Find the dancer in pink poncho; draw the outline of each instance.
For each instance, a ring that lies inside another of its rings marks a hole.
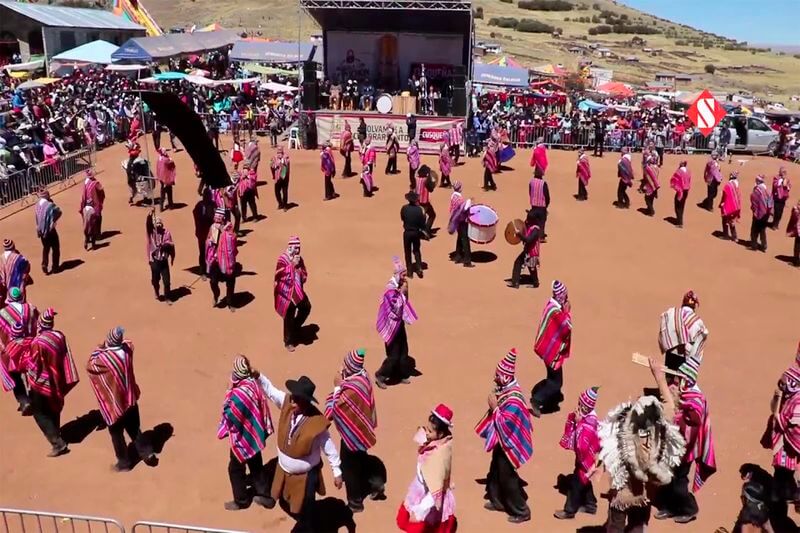
[[[736,226],[741,214],[741,196],[738,178],[738,172],[730,173],[729,180],[723,188],[721,201],[719,206],[722,219],[722,238],[731,240],[735,242],[738,240]]]
[[[416,183],[416,176],[417,170],[420,166],[420,154],[417,141],[416,140],[412,140],[409,145],[406,152],[409,165],[409,189],[414,190]]]
[[[771,411],[766,430],[761,441],[762,446],[772,452],[773,456],[774,480],[773,493],[779,501],[797,503],[798,491],[798,484],[795,478],[795,473],[800,465],[800,397],[800,344],[793,365],[785,371],[778,382],[778,386],[771,401]]]
[[[752,214],[752,219],[750,237],[750,248],[754,250],[759,250],[763,252],[767,251],[767,243],[766,228],[768,227],[770,215],[772,214],[773,206],[772,198],[767,189],[765,183],[764,175],[759,175],[755,179],[756,183],[750,196],[750,202]]]
[[[674,204],[675,214],[675,225],[679,228],[683,227],[683,219],[685,207],[691,185],[692,176],[688,168],[688,164],[685,160],[680,162],[679,167],[672,176],[670,180],[670,186],[675,192]]]
[[[591,175],[591,170],[588,156],[585,152],[583,147],[580,147],[578,153],[578,158],[576,168],[576,177],[578,181],[578,192],[575,198],[579,201],[583,201],[588,200],[588,192],[587,188]]]
[[[720,165],[718,161],[719,157],[718,152],[714,151],[706,165],[704,171],[704,180],[707,185],[707,197],[697,206],[710,211],[712,211],[719,187],[723,179]]]
[[[440,146],[439,165],[441,176],[440,186],[444,188],[449,188],[452,186],[450,178],[453,166],[453,160],[450,154],[450,147],[448,147],[446,143],[442,143]]]
[[[279,256],[276,268],[274,282],[274,295],[275,309],[283,319],[283,330],[284,344],[289,353],[294,351],[300,336],[302,327],[311,312],[311,304],[304,287],[308,277],[308,273],[301,254],[300,237],[293,236],[289,239],[287,249]]]
[[[174,162],[167,153],[166,149],[160,148],[156,168],[156,176],[161,185],[160,190],[160,201],[159,199],[160,210],[163,212],[165,208],[164,204],[166,198],[169,210],[174,208],[173,197],[173,188],[176,182],[176,168]]]
[[[651,217],[655,215],[654,205],[654,201],[657,197],[660,186],[658,178],[659,174],[658,155],[655,149],[645,149],[643,152],[643,177],[640,184],[639,191],[644,194],[646,207],[644,213]]]
[[[399,259],[394,258],[394,273],[386,287],[379,307],[376,325],[377,330],[385,344],[386,358],[380,368],[375,375],[377,387],[386,388],[387,384],[399,382],[407,383],[413,369],[409,358],[409,351],[406,326],[414,323],[418,317],[408,298],[408,288],[407,271]]]

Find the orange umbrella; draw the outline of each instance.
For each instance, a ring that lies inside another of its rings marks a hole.
[[[635,93],[632,88],[625,84],[618,82],[607,82],[596,87],[596,91],[612,95],[612,96],[627,97],[633,96]]]

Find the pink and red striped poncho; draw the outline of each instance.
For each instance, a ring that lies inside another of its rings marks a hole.
[[[363,166],[370,166],[370,170],[376,164],[377,154],[375,148],[371,144],[363,149],[362,148],[361,157],[361,161]]]
[[[63,332],[50,329],[44,329],[31,342],[30,356],[26,365],[28,385],[30,389],[48,398],[51,407],[55,412],[59,412],[63,409],[65,396],[79,383],[79,377],[75,363]]]
[[[529,183],[529,198],[531,207],[546,207],[546,198],[544,192],[544,187],[545,183],[543,179],[534,176]]]
[[[780,201],[788,199],[791,191],[791,182],[787,176],[779,174],[773,177],[772,186],[772,194],[774,199]]]
[[[84,209],[89,203],[93,208],[97,215],[101,216],[105,197],[105,192],[100,182],[93,178],[86,178],[82,195],[80,207],[80,213],[83,214]]]
[[[792,209],[787,228],[787,235],[791,237],[800,237],[800,206],[796,206],[792,208]]]
[[[517,380],[513,380],[497,393],[497,407],[487,412],[475,427],[476,434],[484,440],[484,450],[489,452],[499,443],[514,468],[524,465],[533,455],[532,425],[526,401]]]
[[[287,251],[279,256],[277,263],[274,280],[274,303],[276,311],[281,317],[285,317],[288,309],[291,303],[298,304],[305,298],[304,288],[303,287],[307,279],[308,275],[304,262],[301,258],[297,266],[293,265],[292,258]]]
[[[594,466],[596,457],[600,450],[600,442],[598,434],[598,420],[596,414],[594,411],[581,417],[580,421],[576,421],[577,417],[574,411],[569,414],[565,425],[564,432],[558,444],[564,449],[574,451],[576,457],[575,462],[578,477],[583,484],[588,484],[590,480],[588,476]]]
[[[377,415],[372,384],[366,372],[362,370],[344,378],[340,384],[340,390],[335,391],[328,396],[325,403],[325,416],[335,424],[345,446],[352,451],[367,451],[376,444]]]
[[[136,382],[133,365],[133,344],[126,340],[121,347],[104,347],[96,349],[91,355],[86,368],[90,383],[94,392],[103,418],[106,424],[110,426],[118,420],[132,407],[136,404],[140,396],[140,390]]]
[[[439,156],[439,166],[442,176],[450,176],[452,169],[452,165],[453,163],[448,150],[448,146],[442,146]]]
[[[680,166],[673,174],[670,180],[670,187],[676,191],[676,197],[680,200],[690,191],[692,177],[688,167]]]
[[[320,155],[321,163],[321,170],[324,176],[334,176],[336,173],[336,168],[334,158],[330,148],[326,148],[321,151]]]
[[[716,464],[713,438],[706,397],[696,385],[688,389],[681,391],[680,402],[680,409],[676,416],[676,423],[681,429],[687,444],[684,462],[688,463],[695,462],[695,474],[692,489],[693,493],[699,491],[703,484],[716,470]]]
[[[290,163],[288,155],[283,153],[281,154],[277,154],[272,157],[270,166],[273,178],[273,180],[290,179]]]
[[[451,146],[460,146],[463,142],[463,125],[461,122],[457,122],[449,131],[449,141]]]
[[[396,278],[392,277],[384,292],[378,311],[376,326],[377,331],[386,344],[390,344],[399,330],[401,323],[412,324],[418,319],[416,312],[408,299],[399,288],[398,282]]]
[[[416,177],[416,187],[415,189],[419,197],[419,203],[422,205],[430,203],[430,193],[427,187],[428,177]]]
[[[169,255],[174,255],[174,242],[168,229],[164,229],[162,233],[155,229],[147,238],[147,247],[146,245],[147,261],[149,262],[156,260],[166,259]]]
[[[8,252],[0,251],[0,285],[5,288],[7,294],[14,287],[18,287],[25,296],[26,293],[26,286],[30,281],[30,262],[23,256],[16,251],[12,251]]]
[[[175,164],[169,156],[165,155],[159,155],[156,166],[156,176],[163,185],[170,186],[175,184],[176,180],[176,171]]]
[[[420,155],[418,147],[414,144],[410,144],[407,149],[406,153],[408,161],[410,168],[415,170],[419,168],[420,164]]]
[[[247,172],[246,174],[242,175],[236,185],[238,197],[243,197],[247,192],[253,191],[258,198],[257,183],[257,172],[251,168]]]
[[[26,368],[26,363],[29,358],[30,348],[32,339],[28,337],[11,338],[0,351],[0,378],[2,381],[3,389],[8,392],[14,388],[14,383],[10,373],[24,373]]]
[[[548,367],[554,370],[558,370],[570,355],[571,349],[571,341],[572,325],[570,312],[565,310],[555,299],[551,298],[545,306],[538,328],[534,348],[535,353],[541,358]]]
[[[206,265],[209,272],[213,264],[217,264],[222,274],[229,275],[234,273],[238,251],[235,233],[233,231],[233,226],[229,223],[226,224],[214,223],[211,228],[208,236],[206,240]]]
[[[591,171],[589,157],[585,154],[581,154],[577,161],[576,172],[576,176],[585,186],[589,183],[591,176]]]
[[[800,393],[795,393],[783,401],[777,416],[771,418],[768,444],[773,454],[772,466],[795,470],[800,464]]]
[[[492,173],[497,172],[498,168],[498,163],[497,154],[493,146],[491,145],[487,147],[484,153],[483,160],[483,166],[487,169]]]
[[[720,208],[721,215],[728,223],[736,221],[740,218],[741,208],[741,195],[739,187],[738,180],[729,180],[723,188],[721,199]]]
[[[262,450],[265,446],[267,439],[274,431],[268,400],[263,390],[254,378],[246,378],[232,382],[226,394],[222,410],[222,415],[218,426],[217,439],[223,439],[228,436],[232,453],[240,463],[244,463]]]
[[[706,164],[704,171],[704,180],[707,184],[711,184],[713,182],[720,183],[722,180],[722,176],[720,166],[718,162],[714,159],[710,159]]]
[[[33,337],[36,333],[36,324],[38,319],[39,313],[36,307],[29,303],[25,302],[10,302],[0,310],[0,337],[0,341],[11,338],[11,331],[14,324],[19,323],[23,325],[25,337]]]
[[[773,204],[772,199],[767,190],[765,185],[762,183],[755,186],[750,196],[751,210],[755,219],[762,219],[769,216],[772,212]]]
[[[660,188],[659,177],[658,157],[647,157],[643,172],[642,188],[647,195],[652,195]]]
[[[539,143],[533,150],[531,159],[530,166],[539,171],[542,175],[546,172],[548,165],[547,149],[545,143]]]
[[[629,187],[633,184],[634,175],[630,154],[625,154],[619,158],[617,169],[618,171],[618,178]]]

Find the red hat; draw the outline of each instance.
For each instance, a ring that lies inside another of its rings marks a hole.
[[[683,306],[688,306],[694,308],[699,305],[700,302],[699,299],[693,290],[689,290],[684,296],[682,302]]]
[[[453,426],[452,417],[453,419],[453,411],[448,407],[444,404],[440,404],[430,413],[434,416],[447,425],[447,427],[452,428]]]

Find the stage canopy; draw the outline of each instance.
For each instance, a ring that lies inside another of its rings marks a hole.
[[[112,63],[111,55],[118,49],[118,46],[103,40],[96,40],[58,54],[53,57],[51,61],[64,63],[67,62],[97,64],[101,64],[106,65]]]
[[[524,68],[512,67],[481,63],[475,63],[473,66],[473,83],[479,84],[512,87],[528,87],[528,70]]]
[[[238,37],[235,32],[227,30],[222,31],[170,34],[152,37],[131,38],[112,54],[112,61],[117,62],[127,61],[134,62],[147,62],[187,54],[194,54],[222,48],[235,42]]]
[[[322,54],[318,47],[309,43],[301,43],[296,42],[240,40],[235,42],[230,54],[230,59],[236,61],[245,61],[257,63],[295,63],[307,61],[322,62]]]

